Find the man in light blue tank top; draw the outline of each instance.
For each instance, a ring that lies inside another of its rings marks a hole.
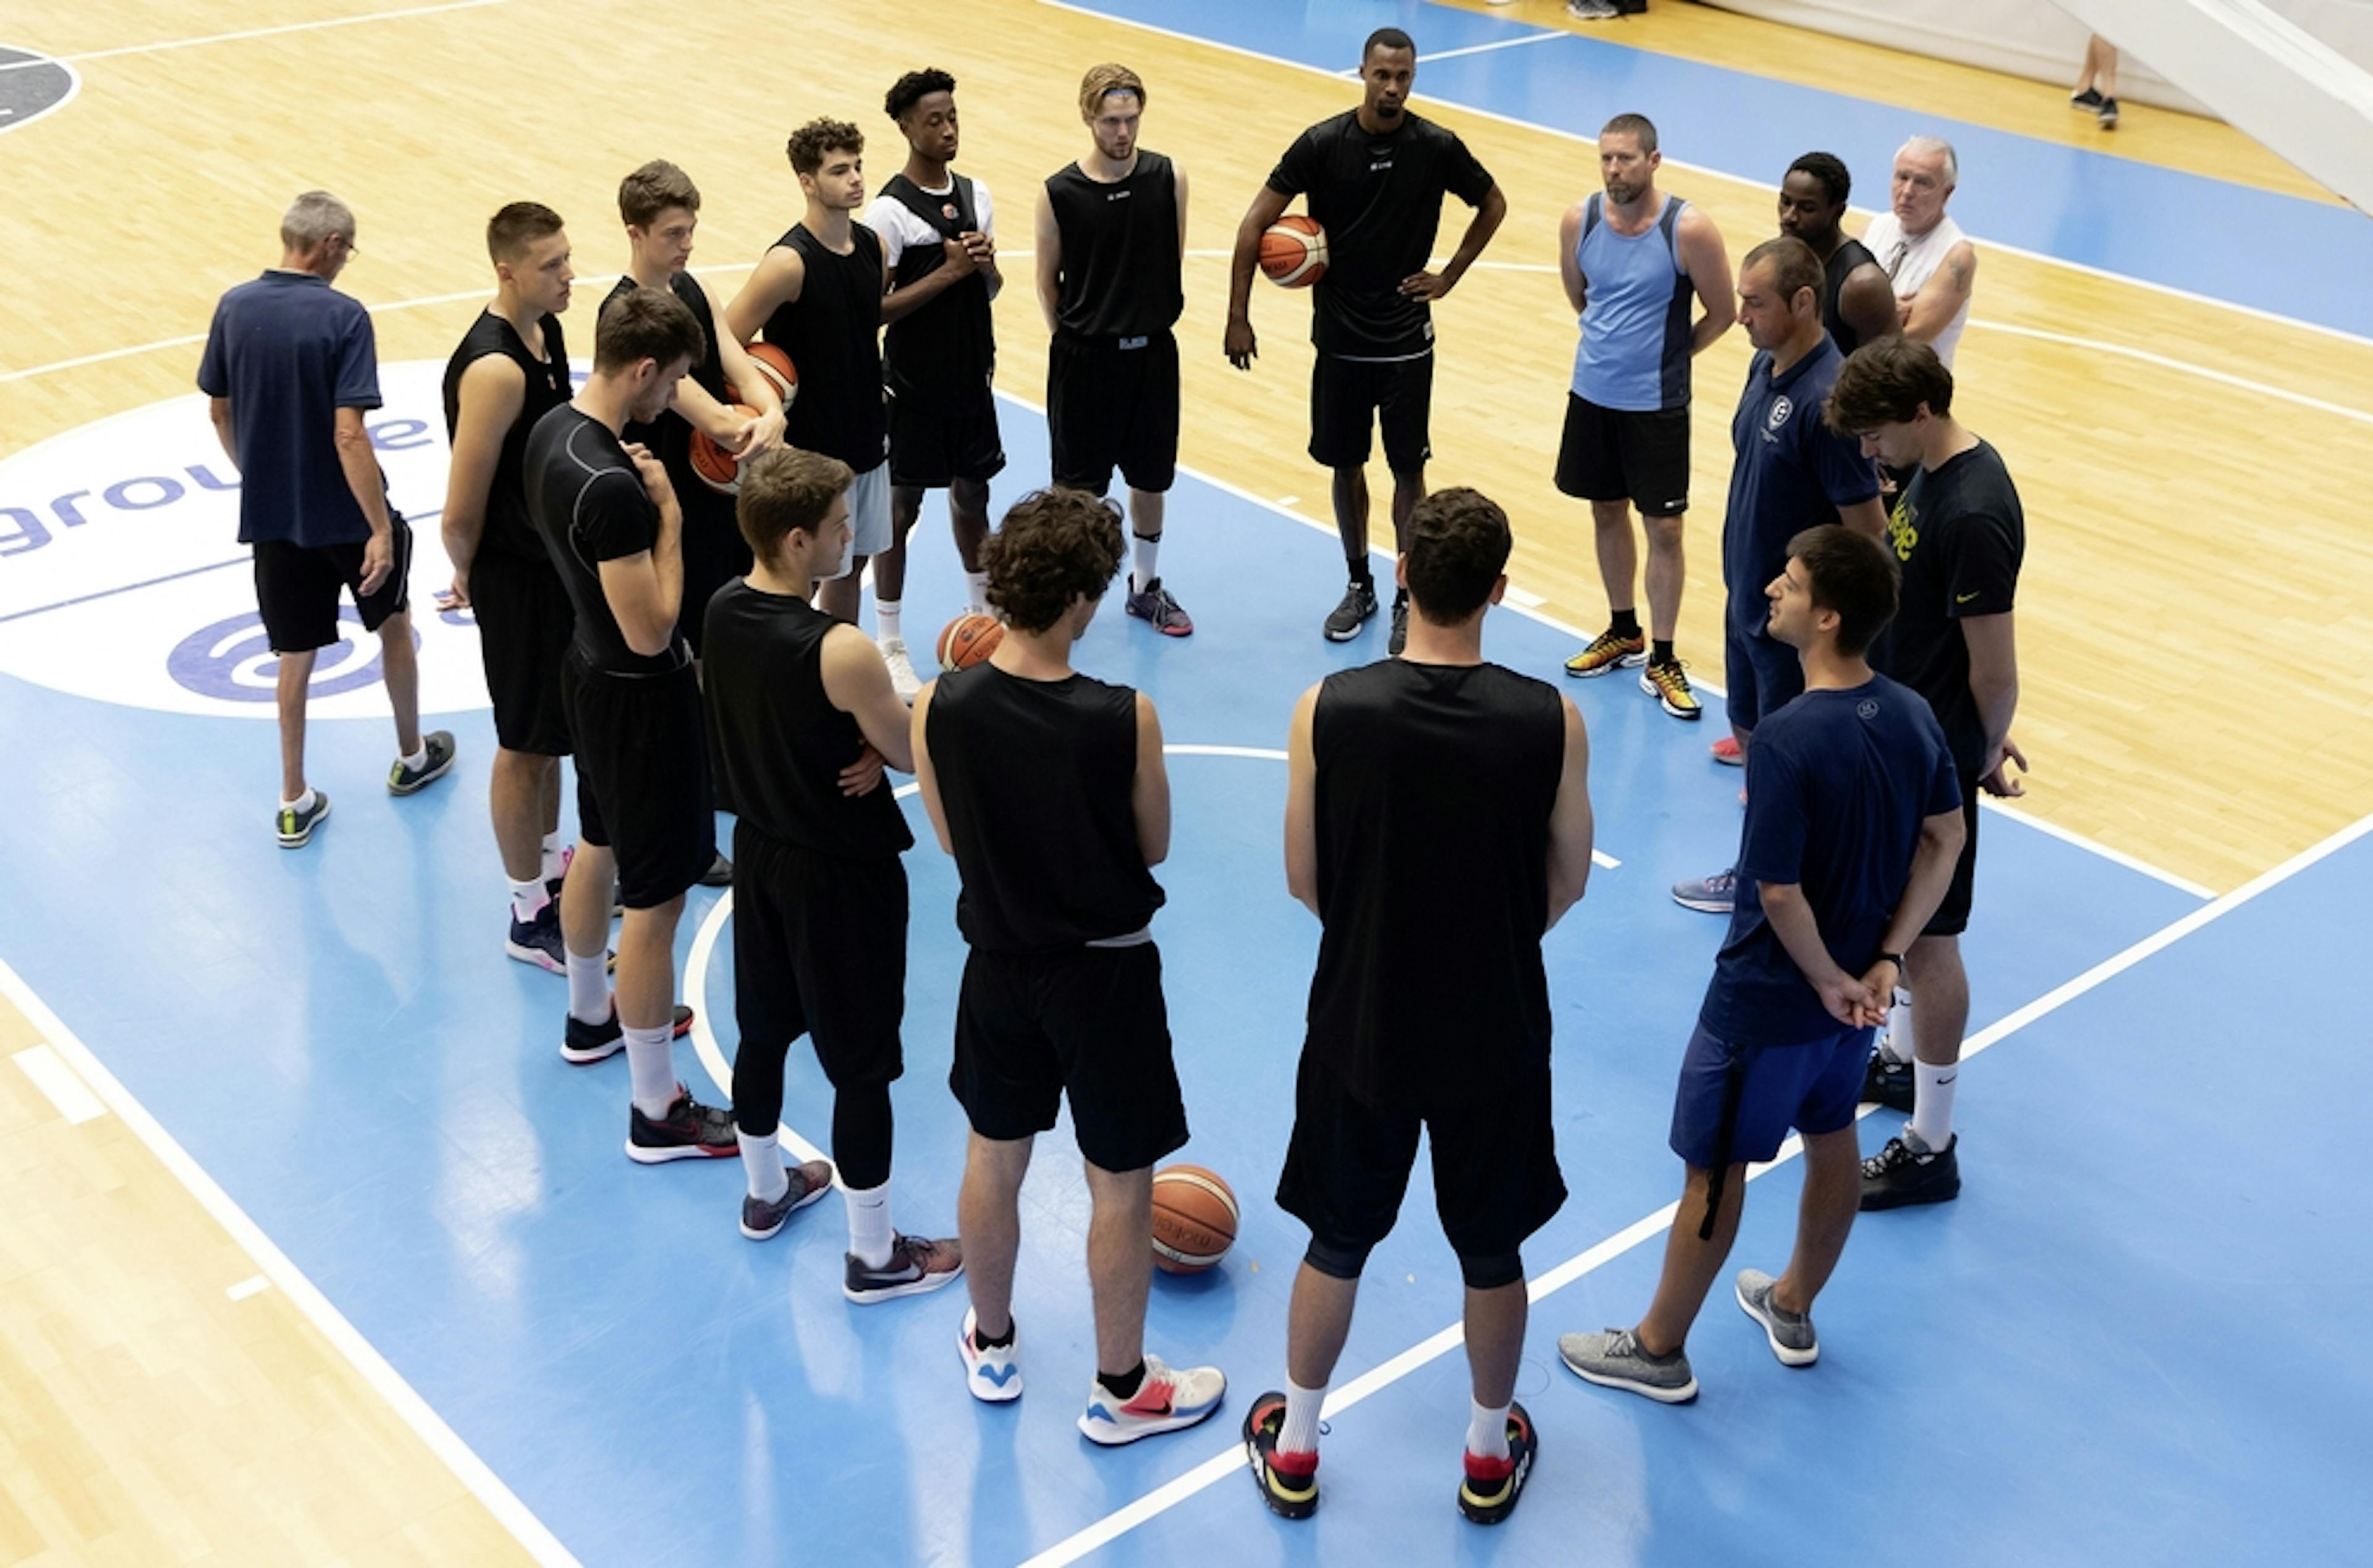
[[[1609,627],[1565,665],[1569,675],[1589,677],[1642,665],[1640,686],[1677,719],[1696,720],[1701,711],[1673,645],[1684,577],[1683,518],[1688,507],[1689,362],[1730,328],[1736,316],[1729,263],[1720,235],[1709,216],[1656,188],[1654,174],[1661,162],[1655,127],[1643,116],[1624,113],[1608,122],[1598,141],[1604,192],[1568,210],[1561,228],[1560,275],[1582,329],[1555,479],[1561,492],[1592,503],[1597,554],[1612,615]],[[1627,512],[1637,505],[1650,547],[1645,575],[1651,625],[1643,637],[1634,597],[1639,555]],[[1692,319],[1692,295],[1703,309]]]

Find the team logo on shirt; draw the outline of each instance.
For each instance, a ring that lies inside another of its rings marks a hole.
[[[1784,425],[1794,412],[1794,405],[1791,399],[1784,394],[1775,397],[1767,415],[1767,429],[1776,432]]]
[[[1865,698],[1857,704],[1856,711],[1857,716],[1865,721],[1873,719],[1877,715],[1881,706],[1876,699]]]
[[[257,617],[250,551],[238,542],[240,479],[214,435],[205,397],[193,394],[127,411],[0,459],[0,674],[106,703],[185,714],[274,719],[277,667]],[[449,458],[441,402],[442,361],[381,365],[382,408],[365,418],[378,459],[415,533],[410,594],[424,713],[457,713],[487,705],[474,626],[467,612],[439,613],[434,598],[451,580],[438,532]],[[319,651],[312,677],[310,711],[314,716],[385,719],[378,637],[365,633],[350,603],[340,620],[341,641]]]

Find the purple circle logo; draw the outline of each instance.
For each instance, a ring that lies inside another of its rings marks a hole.
[[[257,613],[251,611],[209,625],[182,639],[167,656],[168,672],[178,685],[201,696],[233,702],[270,703],[275,701],[279,666]],[[319,650],[309,691],[314,698],[332,696],[377,683],[382,679],[382,662],[375,647],[368,650],[347,634],[346,627],[361,628],[361,615],[349,605],[340,610],[340,640]],[[417,630],[411,633],[415,649],[421,644]]]

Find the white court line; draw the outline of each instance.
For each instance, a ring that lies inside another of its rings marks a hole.
[[[1574,36],[1561,31],[1543,31],[1489,42],[1426,53],[1421,58],[1427,63],[1487,52]],[[1361,67],[1354,66],[1329,74],[1346,79],[1359,79]]]
[[[68,1125],[79,1125],[106,1114],[104,1105],[51,1047],[44,1042],[14,1053],[13,1061],[52,1102]]]
[[[2332,337],[2361,346],[2373,347],[2373,337],[2088,264],[1972,235],[1982,247],[2204,305],[2227,309],[2260,319]],[[1042,6],[1254,60],[1282,68],[1315,75],[1332,81],[1342,79],[1330,70],[1130,17],[1116,16],[1069,0],[1037,0]],[[1596,138],[1453,99],[1436,98],[1431,100],[1480,118],[1593,146]],[[1704,175],[1770,194],[1775,188],[1757,180],[1705,166],[1689,164],[1667,156],[1661,160],[1664,168]],[[1426,61],[1442,56],[1419,54],[1420,74]],[[1918,111],[1888,105],[1908,114]]]
[[[256,1275],[228,1287],[225,1293],[228,1298],[235,1303],[263,1293],[270,1288],[270,1282],[265,1276]]]
[[[5,961],[0,959],[0,995],[14,1005],[41,1036],[222,1226],[401,1418],[539,1563],[574,1566],[578,1561],[368,1341]]]
[[[186,48],[304,31],[316,30],[506,4],[506,0],[449,0],[445,3],[348,17],[322,19],[52,56],[0,65],[0,71],[30,68],[52,63],[69,63],[175,51]]]
[[[1999,1042],[2373,831],[2373,817],[2368,815],[2244,885],[2177,920],[1998,1020],[1964,1042],[1964,1061]],[[1057,1568],[1077,1561],[1244,1468],[1243,1446],[1239,1443],[1024,1562],[1021,1568]],[[1537,1303],[1667,1229],[1677,1213],[1677,1202],[1665,1205],[1528,1283],[1528,1300]],[[1338,1388],[1325,1402],[1322,1415],[1331,1419],[1462,1343],[1463,1327],[1455,1323]],[[1792,1134],[1771,1163],[1750,1167],[1748,1178],[1753,1180],[1802,1155],[1802,1141]],[[1876,1108],[1861,1107],[1858,1120]]]

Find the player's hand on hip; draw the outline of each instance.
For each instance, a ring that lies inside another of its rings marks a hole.
[[[1446,296],[1454,285],[1452,281],[1444,275],[1429,272],[1419,272],[1403,280],[1399,286],[1399,292],[1405,296],[1414,299],[1428,301],[1437,300]]]
[[[1226,325],[1223,340],[1224,353],[1231,365],[1243,372],[1251,369],[1251,361],[1257,357],[1257,337],[1248,319],[1231,319]]]
[[[392,571],[393,555],[391,530],[373,530],[364,547],[359,593],[366,596],[376,592],[386,581]]]
[[[857,760],[839,772],[838,781],[843,796],[854,797],[869,794],[882,783],[885,767],[885,759],[869,741],[862,746]]]

